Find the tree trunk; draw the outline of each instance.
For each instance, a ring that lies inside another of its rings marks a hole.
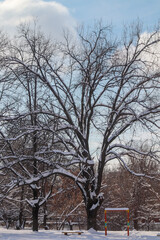
[[[92,228],[96,230],[97,230],[97,220],[96,222],[97,218],[97,209],[93,209],[95,210],[87,210],[87,230],[91,229]]]
[[[98,210],[102,204],[103,200],[103,196],[102,192],[100,195],[99,192],[96,196],[95,191],[92,191],[92,195],[90,192],[91,198],[89,195],[87,199],[85,196],[85,204],[87,216],[87,229],[88,231],[91,227],[92,228],[97,231],[98,230],[97,221],[97,216]],[[87,191],[86,192],[87,194]]]
[[[134,220],[133,221],[134,225],[134,229],[138,231],[138,214],[136,210],[134,212]]]
[[[38,231],[38,219],[39,205],[35,204],[34,208],[33,206],[32,209],[32,213],[33,225],[32,230],[34,231]]]
[[[136,218],[134,221],[134,229],[138,231],[138,220]]]
[[[24,223],[23,211],[24,207],[23,205],[24,193],[24,186],[22,186],[21,195],[20,210],[18,219],[16,227],[17,231],[18,230],[22,229],[24,226],[23,227]]]
[[[20,230],[22,228],[22,224],[23,220],[22,222],[23,215],[23,211],[24,210],[20,209],[20,214],[19,212],[18,220],[16,224],[16,230]]]
[[[48,230],[49,228],[47,225],[47,205],[45,201],[43,208],[44,212],[43,221],[43,226],[45,230]]]

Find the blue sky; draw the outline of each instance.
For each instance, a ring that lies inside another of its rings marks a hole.
[[[119,29],[124,24],[129,23],[134,21],[138,18],[143,22],[144,26],[152,26],[157,23],[160,18],[160,0],[57,0],[57,2],[62,4],[68,8],[71,14],[78,22],[83,23],[91,24],[95,19],[102,19],[106,23],[112,23],[115,27]]]

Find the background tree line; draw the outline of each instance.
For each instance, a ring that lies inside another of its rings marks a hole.
[[[105,171],[103,183],[104,200],[102,205],[99,210],[97,224],[99,230],[104,230],[104,209],[107,207],[129,207],[130,211],[130,228],[138,230],[158,230],[160,227],[159,215],[160,209],[160,193],[159,186],[156,180],[147,180],[142,177],[137,177],[126,172],[120,165],[115,168],[112,165],[112,168]],[[51,194],[47,201],[40,207],[38,217],[38,223],[40,228],[61,230],[65,227],[71,230],[76,229],[86,229],[87,218],[83,199],[76,185],[73,181],[70,181],[66,178],[57,176],[57,179],[55,179]],[[1,202],[1,210],[0,215],[1,225],[18,229],[32,226],[32,207],[28,208],[26,199],[30,198],[32,196],[29,188],[23,186],[15,189]],[[108,230],[121,230],[126,229],[126,213],[113,213],[108,215]],[[137,158],[133,165],[133,159],[129,162],[136,171],[143,167],[142,172],[145,171],[150,172],[155,171],[156,166],[149,160],[143,163]],[[45,192],[50,188],[50,178],[45,183]]]

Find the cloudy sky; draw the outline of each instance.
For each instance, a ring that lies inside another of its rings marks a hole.
[[[89,25],[93,23],[97,19],[101,19],[105,23],[112,23],[115,30],[119,33],[122,27],[122,25],[135,20],[138,18],[143,21],[145,27],[150,27],[159,21],[160,13],[160,0],[54,0],[56,1],[48,0],[0,0],[0,27],[10,32],[11,33],[15,31],[15,27],[22,21],[29,21],[37,17],[40,24],[48,33],[54,33],[55,36],[59,38],[61,36],[63,29],[67,28],[74,32],[76,24],[84,23]]]

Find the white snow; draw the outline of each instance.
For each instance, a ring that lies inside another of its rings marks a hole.
[[[97,204],[93,204],[91,208],[90,209],[90,210],[94,210],[95,209],[99,206],[99,202],[95,203]]]
[[[128,208],[105,208],[105,210],[112,211],[112,210],[115,211],[126,211],[130,209]]]
[[[6,229],[1,227],[0,230],[0,239],[5,240],[52,240],[50,239],[59,240],[67,240],[72,239],[77,240],[75,239],[82,240],[100,240],[104,239],[109,240],[154,240],[160,240],[160,236],[157,236],[158,232],[132,231],[130,232],[130,236],[128,237],[126,231],[117,231],[115,232],[109,231],[107,236],[104,235],[104,231],[98,232],[97,232],[92,229],[88,231],[83,231],[82,235],[72,234],[65,236],[62,232],[62,231],[49,230],[45,231],[46,230],[41,230],[38,232],[34,232],[31,230],[16,230]]]

